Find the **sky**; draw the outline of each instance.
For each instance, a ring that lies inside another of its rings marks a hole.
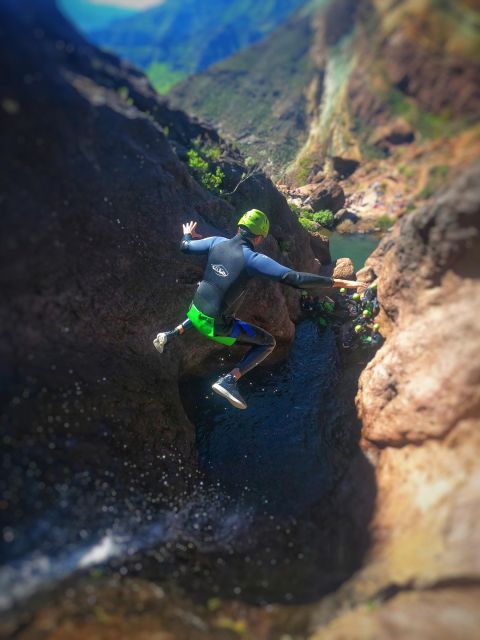
[[[156,5],[162,4],[163,0],[89,0],[90,4],[106,5],[123,8],[138,9],[146,9]]]

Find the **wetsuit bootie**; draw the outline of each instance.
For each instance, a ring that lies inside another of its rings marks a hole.
[[[214,392],[228,400],[233,406],[239,409],[246,409],[247,405],[240,394],[237,388],[237,382],[232,374],[228,374],[218,379],[211,387]]]

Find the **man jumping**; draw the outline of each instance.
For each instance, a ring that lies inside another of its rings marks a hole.
[[[156,349],[162,353],[167,343],[193,326],[201,333],[210,339],[226,345],[246,345],[251,347],[235,368],[212,384],[213,391],[225,398],[236,408],[246,409],[247,405],[237,389],[238,380],[262,361],[273,351],[276,343],[274,337],[263,329],[234,317],[245,296],[248,281],[255,276],[262,276],[299,289],[311,290],[320,286],[333,287],[366,287],[365,283],[326,277],[309,273],[298,272],[282,265],[255,250],[269,233],[269,221],[265,213],[253,208],[239,219],[237,234],[231,239],[215,236],[202,239],[195,231],[197,223],[192,221],[183,225],[183,238],[181,242],[181,252],[209,255],[203,278],[198,287],[184,322],[171,331],[159,333],[153,342]]]

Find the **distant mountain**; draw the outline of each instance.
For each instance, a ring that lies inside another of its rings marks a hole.
[[[331,0],[309,4],[263,41],[179,84],[168,96],[171,104],[213,124],[223,135],[237,143],[241,150],[278,176],[293,169],[299,183],[303,183],[320,171],[347,176],[363,161],[383,158],[398,145],[450,136],[476,122],[480,107],[480,14],[477,3],[470,0],[426,0],[420,4],[415,0],[375,3],[370,0]]]
[[[117,19],[130,17],[138,11],[125,8],[90,3],[86,0],[57,0],[57,4],[61,12],[80,30],[84,33],[103,28],[108,24]]]
[[[305,4],[307,0],[235,0],[166,0],[162,5],[115,22],[104,28],[90,31],[89,36],[92,41],[130,61],[145,70],[158,90],[163,92],[184,77],[203,70],[213,64],[262,39],[287,19],[297,9]]]

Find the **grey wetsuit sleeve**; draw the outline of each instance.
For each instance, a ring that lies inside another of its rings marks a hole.
[[[282,283],[296,288],[309,290],[321,287],[329,287],[333,286],[334,282],[333,278],[313,274],[291,270],[282,277]]]
[[[211,248],[220,242],[226,241],[226,238],[215,236],[201,239],[197,240],[193,240],[191,234],[185,234],[181,241],[180,248],[183,253],[203,254],[207,254]]]
[[[262,254],[257,253],[253,251],[248,250],[244,252],[245,258],[245,263],[247,271],[250,276],[263,276],[280,282],[283,276],[292,270],[291,269]]]

